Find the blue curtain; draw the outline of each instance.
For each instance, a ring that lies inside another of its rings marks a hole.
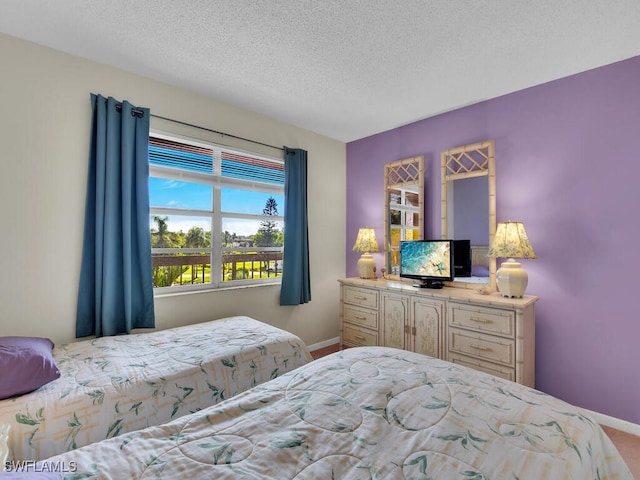
[[[283,273],[281,286],[280,305],[298,305],[311,301],[310,275],[309,268],[308,222],[307,215],[307,151],[299,149],[291,149],[284,147],[285,171],[285,206],[284,219],[285,225],[284,238]]]
[[[76,338],[95,335],[96,337],[128,333],[135,328],[151,328],[155,326],[149,220],[148,169],[149,109],[134,107],[126,101],[121,103],[110,97],[91,94],[92,118],[83,248],[76,325]]]

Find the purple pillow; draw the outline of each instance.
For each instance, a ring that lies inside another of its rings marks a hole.
[[[60,473],[55,472],[31,471],[27,468],[25,468],[25,471],[4,471],[0,472],[0,477],[4,480],[63,480],[64,476]]]
[[[0,400],[30,392],[60,377],[60,372],[52,356],[53,343],[50,339],[33,337],[0,337]]]

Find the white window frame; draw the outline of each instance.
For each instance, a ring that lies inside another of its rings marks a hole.
[[[213,193],[211,210],[176,209],[150,206],[150,216],[168,216],[172,215],[209,217],[211,221],[211,246],[208,250],[210,254],[210,283],[179,285],[167,287],[154,287],[154,295],[172,294],[206,290],[217,290],[236,287],[281,284],[281,277],[221,281],[223,247],[222,249],[222,218],[233,218],[264,221],[265,215],[221,211],[221,195],[222,187],[231,187],[279,195],[284,195],[284,184],[281,188],[277,185],[221,176],[221,151],[227,151],[276,163],[284,164],[284,159],[250,151],[167,132],[151,129],[150,136],[167,140],[186,143],[195,146],[214,150],[212,174],[208,174],[149,164],[149,176],[153,177],[200,183],[212,186]],[[157,253],[203,253],[203,248],[152,248],[152,256]],[[261,251],[283,252],[283,247],[259,247]],[[269,216],[270,221],[280,222],[284,227],[284,215]],[[232,247],[232,251],[255,251],[255,247]],[[280,211],[284,212],[284,205],[279,206]]]

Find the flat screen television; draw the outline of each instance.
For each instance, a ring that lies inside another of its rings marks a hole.
[[[421,281],[417,286],[424,288],[442,288],[444,285],[443,281],[452,281],[454,277],[454,263],[453,240],[420,240],[416,241],[400,241],[400,277],[415,279]]]
[[[471,244],[470,240],[454,240],[453,246],[454,264],[454,277],[472,277],[472,267]]]

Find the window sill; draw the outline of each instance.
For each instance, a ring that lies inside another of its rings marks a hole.
[[[197,294],[222,292],[234,290],[245,289],[258,288],[270,286],[280,286],[282,282],[279,281],[275,282],[270,282],[246,284],[229,285],[215,288],[209,287],[205,287],[196,289],[182,290],[177,291],[167,287],[167,291],[162,291],[166,289],[154,289],[154,298],[161,298]]]

